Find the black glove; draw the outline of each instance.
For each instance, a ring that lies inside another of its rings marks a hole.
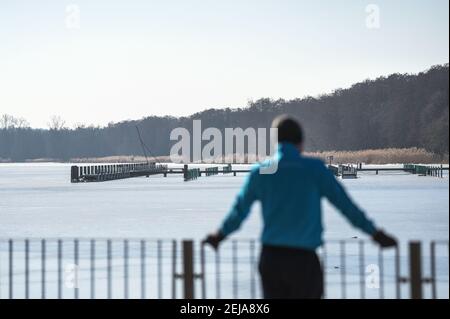
[[[389,235],[385,233],[382,230],[378,230],[373,234],[372,239],[376,242],[383,248],[385,248],[397,246],[397,240]]]
[[[225,237],[220,231],[212,234],[209,234],[202,242],[202,243],[211,245],[216,251],[221,241],[222,241],[226,238]]]

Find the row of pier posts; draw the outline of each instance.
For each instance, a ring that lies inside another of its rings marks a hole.
[[[183,173],[184,181],[189,181],[195,179],[196,179],[202,175],[202,171],[198,168],[192,168],[190,169],[186,163],[183,168]],[[219,173],[219,167],[206,167],[203,172],[205,176],[209,176],[218,175]],[[223,168],[223,174],[229,173],[233,173],[232,172],[231,164],[229,164]]]
[[[439,166],[430,166],[427,171],[427,174],[428,176],[437,177],[443,178],[443,165]]]
[[[162,172],[167,170],[167,165],[157,165],[154,163],[132,163],[130,164],[115,164],[95,165],[79,166],[74,164],[71,168],[71,182],[75,183],[77,182],[100,181],[119,179],[137,176],[145,175],[147,176],[157,171],[161,171]]]
[[[184,181],[187,181],[194,180],[201,176],[201,173],[199,168],[193,168],[189,169],[187,164],[185,164],[183,169],[183,173]]]
[[[228,174],[232,172],[232,168],[231,164],[227,164],[227,166],[224,166],[222,171],[224,175],[225,174]]]
[[[190,169],[186,163],[183,168],[183,173],[184,181],[188,181],[196,179],[201,176],[202,172],[199,168],[192,168]],[[219,173],[219,168],[217,167],[206,167],[204,171],[205,176],[209,176],[218,175]]]
[[[219,168],[217,167],[210,167],[205,169],[205,176],[209,176],[218,175],[219,173]]]
[[[439,166],[434,165],[432,166],[424,165],[408,164],[404,164],[404,169],[407,169],[413,173],[422,176],[427,176],[438,177],[443,178],[443,173],[444,169],[442,164]]]

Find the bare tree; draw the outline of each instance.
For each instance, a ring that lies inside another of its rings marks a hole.
[[[14,124],[15,120],[13,116],[6,114],[2,114],[0,118],[0,128],[5,130],[14,127]]]
[[[30,126],[29,122],[25,119],[21,117],[22,118],[17,118],[16,121],[16,127],[20,129],[27,128],[31,127]]]
[[[64,129],[66,123],[60,116],[54,115],[50,118],[50,122],[48,123],[47,124],[50,130],[58,131]]]
[[[81,129],[85,129],[86,127],[86,125],[82,123],[76,123],[73,125],[73,129],[76,130]]]
[[[4,130],[11,129],[16,129],[14,128],[21,129],[29,127],[30,127],[29,122],[23,118],[15,118],[14,116],[6,114],[4,114],[0,116],[0,129],[6,129]]]

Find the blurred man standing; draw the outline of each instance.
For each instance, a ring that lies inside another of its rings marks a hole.
[[[247,217],[254,202],[259,200],[262,205],[262,213],[264,225],[261,238],[262,248],[259,265],[264,297],[268,299],[279,298],[321,298],[323,293],[323,274],[316,250],[322,243],[323,228],[322,224],[321,199],[325,197],[356,227],[370,236],[382,247],[396,246],[396,240],[377,229],[373,222],[365,216],[364,212],[355,205],[346,193],[343,187],[321,160],[303,157],[304,138],[301,126],[294,118],[283,115],[275,119],[272,126],[278,130],[278,150],[276,156],[271,160],[276,162],[277,168],[273,174],[260,174],[261,168],[274,163],[269,161],[261,164],[253,169],[248,176],[231,209],[217,232],[208,236],[204,241],[216,248],[222,240],[238,229]]]

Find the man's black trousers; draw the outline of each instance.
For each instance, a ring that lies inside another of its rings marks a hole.
[[[259,271],[261,276],[264,296],[265,299],[278,299],[282,298],[291,299],[318,299],[322,297],[323,291],[323,275],[321,266],[317,254],[313,251],[287,247],[281,247],[264,245],[261,253],[259,265]]]

